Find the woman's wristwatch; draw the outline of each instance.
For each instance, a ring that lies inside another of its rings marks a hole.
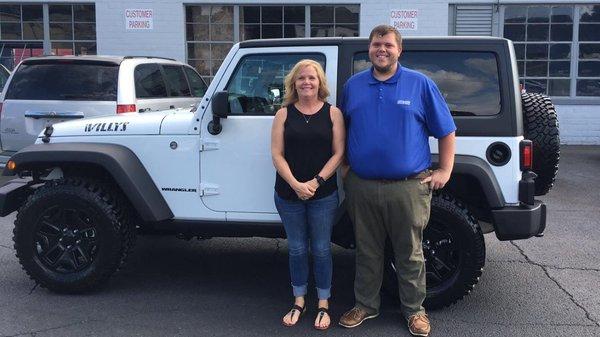
[[[325,182],[325,181],[321,176],[317,174],[314,178],[318,182],[319,186],[322,186]]]

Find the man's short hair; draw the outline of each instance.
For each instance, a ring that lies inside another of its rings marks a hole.
[[[381,37],[390,33],[394,34],[397,43],[400,48],[402,45],[402,37],[400,33],[397,29],[392,26],[383,24],[385,25],[379,25],[375,27],[374,27],[369,36],[369,42],[370,44],[375,36],[380,37]]]

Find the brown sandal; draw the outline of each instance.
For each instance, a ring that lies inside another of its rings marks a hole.
[[[325,330],[329,328],[331,324],[331,316],[329,313],[329,312],[328,308],[323,307],[319,307],[321,308],[318,308],[318,313],[317,315],[318,321],[317,325],[314,325],[314,328],[318,330]],[[330,320],[330,324],[324,327],[322,327],[320,326],[321,322],[325,315],[328,315]]]
[[[299,316],[295,323],[289,324],[282,320],[282,324],[285,326],[290,327],[295,325],[299,322],[301,317],[302,317],[306,310],[306,306],[302,307],[298,306],[299,305],[294,305],[290,311],[287,313],[290,314],[291,312],[290,319],[291,320],[293,320],[294,316],[298,311],[299,315]]]

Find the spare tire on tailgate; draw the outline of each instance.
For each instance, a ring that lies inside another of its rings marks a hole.
[[[560,151],[560,143],[558,122],[555,108],[549,97],[541,94],[533,93],[522,93],[522,97],[524,129],[524,137],[533,142],[533,170],[537,175],[535,182],[535,195],[546,195],[553,186],[558,170]]]

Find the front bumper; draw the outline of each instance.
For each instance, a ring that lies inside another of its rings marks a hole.
[[[501,209],[492,210],[492,217],[496,235],[498,239],[502,241],[511,240],[525,239],[543,234],[546,226],[546,205],[542,202],[535,199],[532,205],[524,204],[520,206],[515,206],[505,207]]]

